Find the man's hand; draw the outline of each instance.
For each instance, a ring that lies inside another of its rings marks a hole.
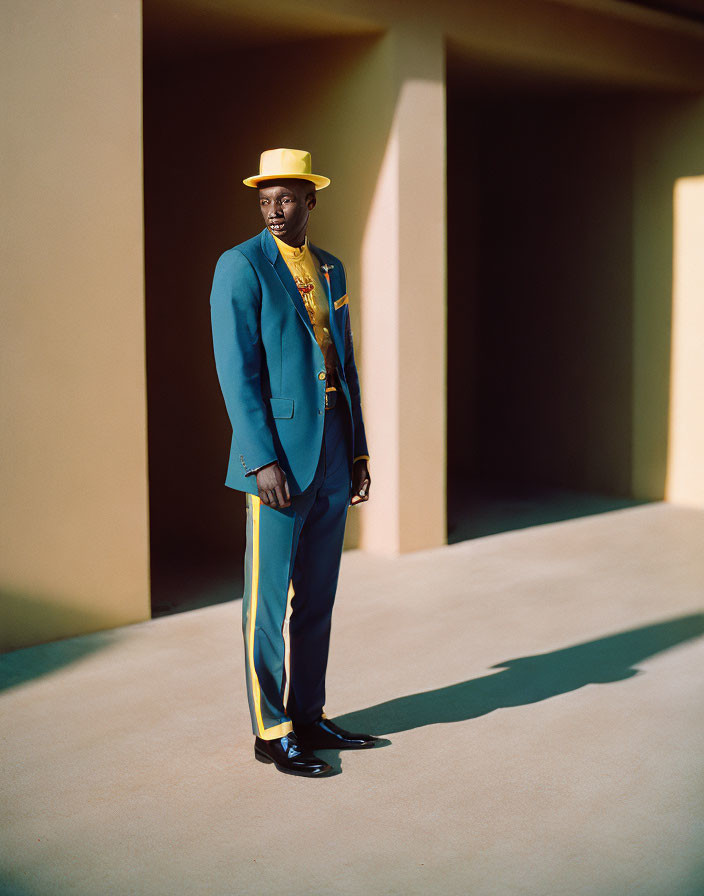
[[[369,500],[370,481],[367,460],[362,458],[356,461],[353,466],[352,481],[352,497],[350,502],[350,506]]]
[[[263,504],[275,508],[286,507],[290,506],[290,494],[286,476],[276,460],[257,471],[256,478],[259,496]]]

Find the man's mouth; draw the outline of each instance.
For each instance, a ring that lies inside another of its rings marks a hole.
[[[273,231],[277,233],[282,231],[285,227],[285,221],[275,221],[273,222],[269,222],[269,228]]]

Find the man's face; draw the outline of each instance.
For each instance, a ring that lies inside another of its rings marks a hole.
[[[264,182],[259,187],[259,198],[260,208],[266,225],[270,232],[290,246],[299,247],[304,243],[309,215],[316,203],[315,187],[310,181],[295,179],[281,179],[283,180]]]

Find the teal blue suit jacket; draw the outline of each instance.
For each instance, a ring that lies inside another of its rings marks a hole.
[[[301,493],[313,479],[320,454],[325,414],[325,363],[298,288],[270,232],[265,228],[260,234],[224,252],[216,263],[210,299],[213,343],[217,373],[233,432],[225,484],[232,488],[258,495],[255,470],[277,459],[286,474],[291,494]],[[328,293],[331,335],[341,363],[338,370],[342,391],[352,414],[352,441],[349,447],[350,460],[368,453],[361,406],[359,381],[354,356],[345,273],[340,260],[308,242],[309,248],[330,277]]]

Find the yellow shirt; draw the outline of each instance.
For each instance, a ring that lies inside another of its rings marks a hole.
[[[329,305],[326,285],[319,270],[319,264],[308,247],[308,237],[301,248],[292,247],[274,236],[277,245],[295,281],[311,322],[316,340],[322,352],[328,374],[331,375],[337,365],[337,354],[330,334]]]
[[[284,260],[293,277],[309,316],[316,339],[323,355],[328,376],[335,370],[338,358],[330,333],[329,307],[327,289],[319,268],[319,264],[309,249],[307,235],[303,246],[299,248],[291,247],[272,234]],[[354,458],[355,463],[358,459],[369,459],[369,455],[361,455]],[[334,385],[329,385],[327,389],[336,389]]]

